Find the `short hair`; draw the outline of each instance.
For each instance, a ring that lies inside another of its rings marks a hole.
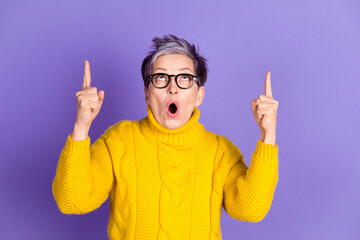
[[[207,61],[204,57],[199,54],[199,47],[197,48],[192,44],[190,44],[184,39],[176,37],[175,35],[170,34],[165,36],[162,38],[155,37],[151,40],[153,41],[152,47],[155,48],[147,53],[149,54],[144,58],[141,68],[142,77],[144,82],[144,86],[147,88],[150,81],[149,81],[148,77],[151,73],[153,65],[157,58],[162,55],[167,54],[181,53],[189,56],[193,60],[195,69],[195,75],[197,75],[199,79],[199,86],[204,86],[207,79],[207,71],[208,73]]]

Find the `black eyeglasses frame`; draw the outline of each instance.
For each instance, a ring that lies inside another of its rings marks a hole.
[[[156,73],[148,76],[149,82],[148,80],[147,86],[147,88],[150,82],[151,82],[154,87],[160,89],[166,88],[170,83],[171,79],[171,77],[173,77],[175,78],[175,82],[177,86],[181,89],[188,89],[192,87],[195,81],[199,87],[198,78],[199,77],[191,74],[186,73],[182,73],[175,75],[171,75],[164,73]],[[192,77],[193,79],[192,84],[187,88],[180,87],[177,81],[178,76],[180,76],[181,75],[187,75]],[[153,77],[156,75],[165,75],[167,76],[169,80],[165,86],[161,87],[157,87],[153,82]]]

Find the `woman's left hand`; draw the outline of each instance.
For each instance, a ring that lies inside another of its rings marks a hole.
[[[255,120],[261,130],[261,136],[260,140],[267,144],[271,144],[275,147],[276,127],[278,101],[274,100],[272,95],[271,80],[271,73],[269,70],[266,75],[265,82],[265,95],[259,95],[258,98],[251,101],[252,108]]]

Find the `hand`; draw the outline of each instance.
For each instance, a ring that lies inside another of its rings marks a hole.
[[[76,124],[77,126],[90,127],[92,122],[98,114],[102,105],[104,98],[104,91],[100,91],[98,92],[96,87],[90,87],[91,82],[91,78],[90,67],[89,63],[86,59],[84,62],[85,64],[84,68],[83,85],[81,91],[76,92],[77,102],[77,115]]]
[[[274,100],[272,95],[271,80],[271,73],[269,70],[266,75],[265,82],[265,95],[259,95],[258,99],[255,99],[251,101],[252,108],[254,117],[256,122],[261,130],[261,140],[266,143],[275,145],[276,127],[278,101]]]

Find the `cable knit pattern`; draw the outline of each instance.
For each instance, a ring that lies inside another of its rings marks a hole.
[[[278,179],[278,146],[274,146],[258,141],[251,159],[251,164],[248,168],[239,149],[226,137],[209,132],[198,121],[201,112],[196,108],[188,122],[179,129],[169,130],[162,127],[155,119],[149,106],[147,110],[148,116],[138,121],[123,120],[111,126],[90,146],[90,138],[80,141],[73,141],[70,134],[61,153],[52,187],[54,198],[61,212],[65,214],[84,214],[96,209],[110,196],[110,214],[108,226],[108,235],[110,239],[208,239],[221,240],[220,218],[222,205],[230,216],[238,220],[256,222],[262,220],[269,211]]]
[[[188,155],[185,149],[182,154],[176,153],[171,153],[170,149],[166,150],[164,146],[160,150],[159,162],[160,172],[162,183],[160,195],[160,206],[159,217],[160,225],[158,239],[177,239],[178,236],[189,236],[190,224],[190,214],[189,212],[194,185],[192,170],[193,157]]]

